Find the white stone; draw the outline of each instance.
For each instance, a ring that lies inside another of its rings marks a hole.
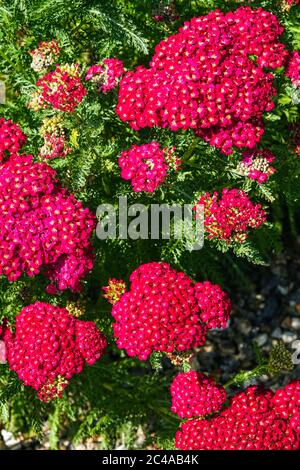
[[[291,326],[293,329],[300,330],[300,318],[292,318],[291,322]]]
[[[280,327],[277,327],[272,333],[272,338],[279,339],[283,338],[282,337],[283,332],[282,331]]]
[[[292,332],[286,331],[288,332],[284,332],[282,336],[282,339],[284,343],[289,343],[297,339],[297,334]]]
[[[260,346],[260,347],[266,344],[268,339],[268,335],[264,333],[263,333],[259,335],[255,338],[255,340],[258,346]]]

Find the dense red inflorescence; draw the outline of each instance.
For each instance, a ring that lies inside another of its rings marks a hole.
[[[255,180],[260,184],[264,183],[268,180],[270,176],[276,172],[276,170],[271,164],[275,159],[274,154],[268,150],[255,148],[247,151],[243,152],[243,159],[238,166],[237,171],[242,174],[253,180]]]
[[[206,15],[187,22],[178,32],[157,45],[149,69],[142,66],[125,74],[120,84],[119,99],[116,111],[121,119],[128,122],[133,129],[156,126],[173,130],[193,128],[198,135],[227,154],[232,152],[233,146],[253,148],[260,140],[264,131],[262,116],[264,112],[272,110],[274,106],[273,97],[277,94],[273,84],[274,76],[265,69],[274,69],[285,65],[288,52],[279,39],[283,29],[275,15],[260,8],[241,7],[236,10],[225,13],[215,10]]]
[[[296,88],[300,88],[300,56],[299,52],[295,51],[293,51],[289,60],[288,65],[286,71],[286,75],[289,77],[293,84]]]
[[[4,118],[0,118],[0,163],[3,159],[3,158],[11,153],[17,153],[22,147],[26,141],[26,137],[18,125],[14,123],[10,120],[5,120]]]
[[[211,329],[218,328],[225,328],[228,324],[232,308],[232,304],[228,294],[223,291],[219,286],[208,281],[203,281],[205,282],[195,284],[195,296],[201,311],[200,316],[201,320]]]
[[[73,375],[81,372],[86,364],[93,364],[103,355],[106,344],[105,338],[97,328],[95,323],[91,321],[80,321],[75,318],[65,309],[41,302],[37,302],[23,308],[16,318],[15,330],[13,334],[8,327],[4,334],[4,339],[8,364],[11,370],[15,371],[24,384],[33,387],[38,393],[38,397],[45,402],[60,396]]]
[[[153,351],[160,351],[168,353],[184,351],[204,344],[206,331],[215,323],[224,325],[224,310],[227,315],[230,302],[227,295],[220,299],[219,311],[211,301],[212,310],[210,317],[208,304],[202,300],[203,312],[206,323],[201,319],[201,313],[195,289],[202,283],[195,283],[182,272],[178,272],[165,263],[152,262],[142,265],[133,272],[130,277],[130,291],[124,293],[113,306],[112,313],[115,320],[113,327],[118,347],[124,348],[129,356],[136,356],[142,360],[146,360]],[[206,292],[209,296],[209,290],[207,285]],[[218,312],[222,318],[217,318]],[[216,288],[212,285],[212,290]]]
[[[206,415],[216,411],[219,411],[226,400],[226,391],[221,385],[217,385],[212,377],[207,377],[206,375],[191,370],[191,371],[179,373],[174,379],[170,388],[172,399],[172,405],[171,410],[181,418],[187,418],[198,417]]]
[[[43,163],[35,163],[32,156],[12,154],[0,166],[0,275],[4,274],[10,281],[15,281],[24,273],[30,276],[36,275],[44,268],[46,274],[52,282],[48,288],[49,292],[69,288],[75,291],[80,290],[80,281],[93,267],[93,254],[90,239],[96,224],[96,219],[93,214],[78,201],[69,192],[62,188],[57,180],[55,170]]]
[[[236,189],[223,189],[221,196],[216,191],[212,194],[206,193],[201,196],[196,205],[204,205],[204,220],[205,230],[208,238],[214,238],[226,241],[228,243],[237,242],[242,243],[247,239],[248,233],[251,229],[258,229],[266,220],[266,213],[260,204],[253,204],[244,191]]]
[[[300,381],[293,382],[278,390],[274,393],[270,390],[265,390],[252,386],[234,396],[231,400],[229,406],[217,415],[209,419],[201,420],[193,419],[182,424],[176,435],[175,446],[182,450],[300,450]]]
[[[85,78],[86,81],[91,81],[96,84],[101,92],[106,93],[116,87],[120,78],[124,73],[124,66],[122,61],[116,58],[107,58],[102,61],[102,64],[96,65],[92,65],[87,71]]]
[[[153,192],[165,181],[169,169],[173,167],[175,170],[179,168],[180,162],[178,158],[174,156],[174,148],[160,148],[160,145],[156,140],[149,143],[141,145],[134,145],[129,149],[122,152],[119,158],[118,163],[121,170],[121,177],[126,180],[130,180],[134,191],[137,192]]]
[[[81,102],[86,94],[86,90],[81,82],[79,65],[75,64],[67,64],[65,65],[56,66],[55,70],[47,73],[37,81],[37,91],[28,106],[35,110],[46,107],[49,105],[56,109],[66,112],[73,112],[75,109]]]

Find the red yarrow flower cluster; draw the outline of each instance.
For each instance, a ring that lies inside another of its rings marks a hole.
[[[272,99],[276,93],[273,83],[274,77],[265,68],[273,69],[284,66],[288,53],[283,44],[278,39],[283,30],[275,15],[260,8],[241,7],[233,12],[223,13],[218,10],[212,11],[208,15],[193,19],[182,27],[177,34],[171,36],[157,45],[149,69],[142,66],[125,74],[120,84],[119,99],[116,111],[120,118],[136,130],[146,127],[156,126],[173,130],[193,128],[198,135],[227,154],[231,154],[233,146],[253,148],[260,140],[264,131],[262,116],[264,112],[272,110],[274,106]]]
[[[199,306],[201,310],[200,317],[203,322],[211,329],[218,328],[226,328],[229,321],[232,308],[232,303],[227,293],[224,292],[217,284],[213,284],[208,281],[195,284],[195,295]]]
[[[37,302],[23,308],[16,318],[15,332],[13,334],[8,328],[4,334],[4,340],[6,348],[8,364],[11,370],[15,371],[24,384],[31,387],[38,392],[38,397],[44,401],[59,397],[73,375],[81,373],[86,364],[94,364],[103,354],[107,342],[93,321],[80,321],[75,318],[65,309],[41,302]]]
[[[91,81],[97,85],[100,92],[105,93],[115,88],[120,78],[124,73],[124,66],[122,61],[116,58],[107,58],[103,60],[101,65],[94,65],[89,68],[86,73],[85,80]]]
[[[168,169],[172,167],[172,155],[174,158],[174,149],[160,148],[160,144],[155,141],[149,142],[151,143],[140,145],[134,145],[129,149],[122,152],[119,158],[118,163],[121,170],[121,177],[126,180],[130,180],[134,191],[137,192],[152,192],[164,182],[167,176]],[[175,157],[175,164],[172,168],[177,169],[179,166],[179,160]]]
[[[288,62],[288,65],[286,71],[286,75],[289,77],[293,84],[296,88],[300,88],[300,56],[299,52],[295,51],[294,50]]]
[[[38,89],[28,106],[34,110],[46,107],[49,105],[56,109],[67,112],[73,112],[75,109],[81,102],[86,94],[86,90],[81,82],[79,65],[76,64],[56,66],[55,70],[49,72],[37,81]]]
[[[275,411],[283,415],[285,419],[289,418],[293,428],[300,436],[300,381],[295,380],[281,389],[278,389],[275,394],[272,401]]]
[[[212,195],[208,193],[203,194],[196,205],[204,205],[204,220],[205,230],[209,239],[216,238],[230,243],[234,242],[243,243],[247,238],[249,230],[259,228],[266,220],[266,213],[260,204],[253,204],[244,191],[236,189],[228,189],[224,188],[222,192],[221,197],[216,191]]]
[[[4,118],[0,118],[0,163],[5,156],[11,153],[16,153],[19,151],[26,141],[26,137],[18,125],[13,123],[11,120],[5,120]]]
[[[264,390],[255,386],[248,387],[245,391],[239,393],[232,398],[228,407],[216,416],[210,419],[200,420],[193,419],[182,424],[176,435],[175,444],[176,448],[183,450],[300,450],[300,381],[294,381],[288,385],[274,393],[270,390]]]
[[[223,404],[226,400],[226,391],[221,385],[217,385],[212,377],[208,377],[201,373],[193,371],[189,371],[180,373],[176,376],[171,385],[170,390],[172,398],[172,405],[171,410],[181,418],[189,418],[203,416],[220,410]]]
[[[45,273],[52,281],[47,290],[51,292],[68,288],[79,292],[81,279],[93,268],[93,254],[90,239],[96,224],[95,216],[58,183],[55,170],[43,163],[34,163],[31,155],[11,155],[8,160],[0,165],[0,275],[4,274],[11,281],[16,281],[24,272],[31,277],[39,273],[45,267]]]
[[[136,356],[142,360],[146,360],[152,352],[159,351],[170,353],[184,351],[204,344],[206,332],[210,327],[202,321],[196,294],[196,284],[182,272],[178,272],[165,263],[152,262],[142,265],[133,272],[130,277],[131,286],[129,292],[125,292],[113,306],[112,315],[115,320],[113,327],[118,347],[124,348],[129,356]],[[214,310],[211,317],[214,318],[216,311]],[[206,316],[208,323],[210,319],[206,312]]]
[[[253,180],[255,180],[260,184],[265,183],[271,175],[275,173],[276,169],[270,164],[275,160],[274,154],[268,150],[261,150],[256,148],[254,149],[245,151],[243,154],[243,160],[239,164],[237,168],[237,172]]]
[[[48,42],[42,41],[40,42],[37,48],[29,52],[32,58],[31,68],[36,72],[40,72],[46,69],[55,62],[59,55],[60,49],[57,40],[52,40]]]

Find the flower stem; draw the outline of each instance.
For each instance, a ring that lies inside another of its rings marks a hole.
[[[242,371],[240,372],[226,383],[223,387],[228,388],[232,385],[238,385],[243,383],[253,378],[255,378],[268,373],[268,365],[260,365],[250,371]]]

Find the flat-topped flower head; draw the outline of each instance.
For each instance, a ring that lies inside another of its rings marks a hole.
[[[270,390],[265,390],[255,386],[248,387],[245,391],[237,393],[231,400],[228,407],[212,418],[203,420],[194,419],[183,423],[176,435],[175,444],[176,448],[183,450],[300,450],[300,381],[294,381],[274,393]]]
[[[217,385],[212,377],[208,377],[204,374],[193,371],[179,373],[173,380],[170,390],[172,398],[172,405],[171,410],[181,418],[188,418],[204,416],[213,412],[219,411],[226,400],[226,391],[221,385]]]
[[[205,322],[210,329],[219,328],[225,328],[228,324],[232,309],[232,303],[229,296],[219,286],[208,281],[203,281],[205,282],[195,284],[195,295],[199,306],[201,310],[200,317],[203,322]]]
[[[92,65],[87,71],[85,78],[85,80],[90,81],[96,84],[100,92],[105,93],[115,88],[118,84],[119,80],[124,73],[124,66],[122,61],[116,58],[107,58],[102,61],[102,63],[97,65]]]
[[[275,159],[274,154],[268,150],[255,148],[256,149],[248,150],[243,153],[243,160],[239,164],[237,168],[237,172],[244,175],[250,179],[255,180],[260,184],[265,183],[269,178],[272,175],[277,171],[271,164]]]
[[[55,109],[66,112],[73,112],[77,106],[81,103],[87,91],[81,82],[79,65],[75,64],[66,64],[64,65],[57,65],[54,71],[51,71],[47,73],[38,80],[36,84],[38,88],[28,106],[35,110],[51,106]]]
[[[108,282],[108,286],[102,287],[106,294],[103,294],[104,299],[105,298],[113,305],[120,300],[120,299],[125,292],[126,290],[126,284],[124,281],[111,278]]]
[[[81,373],[86,364],[94,364],[103,354],[107,342],[93,321],[81,321],[70,315],[66,309],[41,302],[37,302],[22,309],[16,317],[15,333],[7,330],[4,336],[7,353],[8,364],[11,370],[15,371],[24,384],[31,387],[37,391],[37,395],[43,402],[60,397],[73,375]]]
[[[202,307],[199,302],[200,297],[196,293],[196,285],[187,275],[172,268],[166,263],[151,262],[140,266],[130,275],[130,289],[121,296],[118,301],[113,304],[112,315],[115,321],[113,325],[114,334],[119,348],[124,348],[129,356],[136,356],[142,360],[146,360],[152,352],[159,351],[167,353],[188,351],[193,348],[204,345],[206,332],[212,325],[215,318],[221,312],[216,312],[216,306],[211,302],[213,310],[210,317],[208,310],[209,306],[202,300]],[[220,317],[218,323],[224,324]]]
[[[4,118],[0,118],[0,163],[4,158],[10,154],[14,154],[18,153],[25,143],[27,139],[25,135],[17,124],[14,123],[10,120],[5,120]]]
[[[174,154],[175,148],[161,148],[159,143],[157,141],[153,141],[142,145],[134,145],[129,149],[122,152],[119,158],[118,163],[121,170],[121,177],[126,180],[130,180],[134,191],[137,192],[153,192],[165,181],[169,169],[178,170],[180,166],[180,159]]]
[[[293,51],[289,59],[288,64],[286,71],[286,75],[289,77],[293,84],[296,88],[300,88],[300,55],[298,51]]]
[[[260,8],[241,7],[223,14],[220,10],[211,11],[208,15],[191,19],[178,32],[157,44],[149,67],[139,66],[133,71],[127,72],[120,82],[119,98],[116,111],[121,120],[128,122],[133,129],[137,130],[147,127],[156,127],[167,128],[175,131],[193,129],[197,135],[218,148],[225,154],[230,154],[235,146],[239,148],[252,148],[260,141],[264,131],[263,113],[272,110],[274,106],[273,100],[277,90],[273,87],[274,76],[265,69],[274,69],[285,65],[288,53],[279,38],[283,30],[275,15]]]
[[[0,235],[0,274],[6,276],[10,282],[15,281],[25,272],[29,277],[39,274],[42,269],[52,282],[47,289],[49,293],[68,288],[74,291],[80,291],[80,280],[92,269],[94,256],[90,239],[96,224],[96,217],[57,182],[56,171],[46,164],[33,162],[33,157],[29,155],[12,155],[4,163],[0,164],[0,221],[2,229]]]

